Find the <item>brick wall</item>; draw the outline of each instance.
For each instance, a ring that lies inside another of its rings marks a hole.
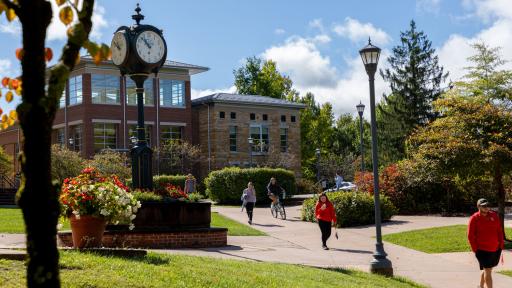
[[[195,248],[218,247],[222,247],[227,245],[227,228],[199,228],[182,231],[154,232],[129,232],[105,231],[102,241],[103,247],[115,248],[164,248],[168,249],[181,248]],[[59,232],[58,235],[59,246],[68,247],[73,247],[71,232]]]

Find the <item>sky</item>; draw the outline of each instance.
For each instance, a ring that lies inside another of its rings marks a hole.
[[[395,0],[391,1],[373,0],[360,1],[352,0],[341,1],[337,0],[261,0],[257,1],[241,0],[188,0],[184,1],[166,0],[96,0],[91,39],[109,44],[113,33],[120,25],[131,25],[135,6],[139,3],[146,18],[142,23],[151,24],[163,30],[168,47],[168,59],[208,67],[208,72],[192,76],[192,99],[217,92],[236,92],[233,83],[233,70],[241,67],[247,57],[256,56],[275,61],[279,71],[289,76],[300,93],[313,92],[319,103],[331,102],[336,116],[345,113],[356,114],[355,105],[361,102],[369,106],[368,79],[358,53],[371,36],[373,44],[383,49],[378,68],[386,68],[390,50],[400,42],[400,32],[408,29],[411,20],[415,20],[418,29],[424,31],[433,44],[441,64],[451,74],[448,78],[454,81],[461,78],[468,63],[466,59],[474,53],[470,43],[483,42],[494,47],[502,47],[501,53],[504,60],[512,60],[512,5],[509,0]],[[3,14],[0,20],[0,77],[20,75],[20,64],[15,57],[15,49],[21,46],[21,29],[18,20],[8,23]],[[48,31],[47,46],[53,49],[57,60],[66,36],[64,25],[55,18]],[[378,102],[383,93],[389,93],[388,86],[378,74],[376,80],[376,94]],[[0,107],[7,106],[2,96],[0,100]],[[512,69],[512,63],[507,63],[505,68]]]

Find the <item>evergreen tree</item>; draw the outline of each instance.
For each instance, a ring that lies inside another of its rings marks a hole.
[[[432,109],[432,102],[439,98],[442,92],[441,84],[445,81],[448,75],[440,65],[431,42],[423,31],[418,31],[415,22],[411,20],[409,31],[401,32],[400,39],[400,44],[393,48],[393,54],[387,59],[391,68],[380,70],[381,77],[390,84],[391,95],[384,95],[383,101],[378,107],[380,116],[379,132],[383,132],[381,139],[383,148],[393,150],[393,154],[400,159],[405,154],[403,141],[416,127],[425,125],[440,116]]]
[[[268,96],[273,98],[286,99],[297,93],[292,88],[293,83],[289,77],[281,74],[277,69],[275,61],[269,60],[263,61],[261,58],[253,57],[246,58],[245,66],[239,68],[233,71],[235,78],[235,82],[234,84],[237,89],[237,93],[248,95],[259,95]]]

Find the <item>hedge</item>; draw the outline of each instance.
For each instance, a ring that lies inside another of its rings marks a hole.
[[[165,185],[171,184],[175,186],[180,186],[183,190],[184,188],[184,184],[186,179],[186,175],[156,175],[158,176],[153,176],[153,191],[158,194],[166,193],[165,189]],[[132,181],[131,179],[127,179],[127,186],[132,187]]]
[[[270,201],[267,195],[267,191],[266,187],[269,182],[271,177],[275,177],[277,181],[286,191],[287,197],[296,194],[296,186],[294,172],[283,169],[259,168],[253,168],[243,169],[236,167],[229,167],[221,170],[211,172],[204,181],[206,188],[206,195],[212,200],[218,203],[225,204],[241,204],[240,199],[243,191],[247,186],[248,182],[252,181],[256,189],[257,202],[262,203],[269,203]]]
[[[326,194],[335,207],[338,227],[347,227],[372,224],[375,224],[374,203],[374,197],[366,193],[342,192],[334,192]],[[318,201],[318,196],[305,200],[302,209],[302,220],[305,221],[316,222],[315,211],[316,202]],[[383,221],[390,220],[392,216],[396,214],[397,210],[387,197],[381,195],[381,216]]]

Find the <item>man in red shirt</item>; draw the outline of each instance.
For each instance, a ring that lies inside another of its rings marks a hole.
[[[492,273],[492,268],[498,264],[504,244],[504,237],[499,216],[495,212],[490,210],[488,201],[482,198],[477,201],[477,206],[479,210],[471,216],[468,227],[468,239],[472,249],[479,263],[481,272],[480,287],[483,288],[485,284],[487,288],[493,288]]]

